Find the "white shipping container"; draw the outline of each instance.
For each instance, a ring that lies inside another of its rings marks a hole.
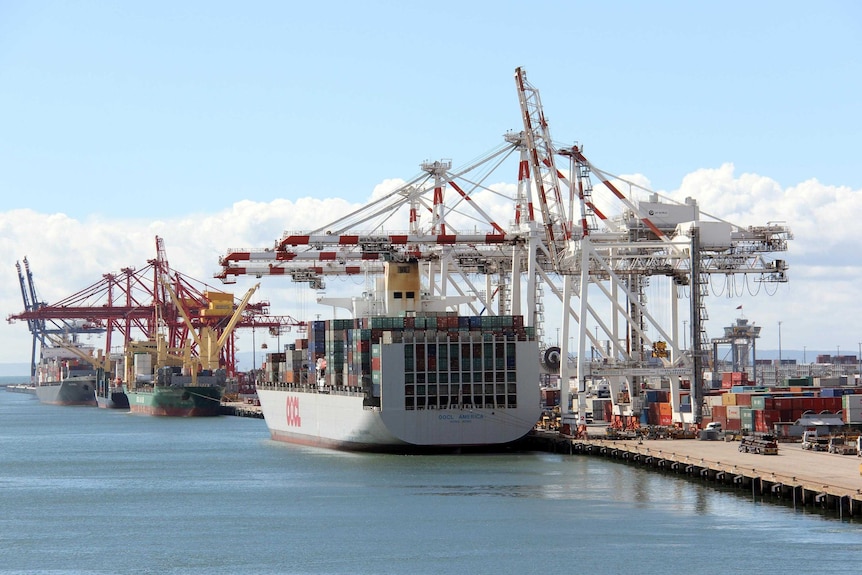
[[[842,396],[842,409],[845,411],[862,410],[862,394],[853,394],[851,395],[846,395]]]
[[[842,410],[843,416],[843,421],[848,424],[851,423],[853,424],[862,423],[862,408],[856,409]]]
[[[720,395],[705,396],[705,401],[706,405],[713,407],[714,406],[719,406],[723,405],[722,400],[722,396]]]
[[[736,405],[727,405],[727,419],[740,419],[741,415],[740,414],[740,406]]]
[[[838,377],[814,377],[814,386],[821,387],[841,387],[841,379]]]

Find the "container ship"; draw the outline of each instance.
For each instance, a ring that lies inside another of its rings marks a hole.
[[[56,405],[76,405],[93,406],[97,405],[95,391],[99,375],[99,371],[81,357],[87,354],[92,355],[92,349],[73,341],[63,341],[61,345],[42,345],[40,360],[36,367],[34,384],[36,396],[41,403]]]
[[[263,381],[258,382],[257,393],[271,438],[278,441],[344,450],[394,452],[455,451],[465,448],[492,448],[507,445],[525,436],[540,418],[539,352],[534,329],[523,325],[523,316],[464,316],[444,309],[469,298],[432,299],[421,292],[418,263],[387,263],[375,293],[386,294],[380,299],[366,297],[345,300],[321,299],[320,303],[353,308],[354,318],[309,322],[307,334],[282,352],[268,354]]]

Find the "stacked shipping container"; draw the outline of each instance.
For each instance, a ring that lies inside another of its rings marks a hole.
[[[459,316],[454,312],[422,312],[414,315],[340,319],[310,322],[306,338],[298,340],[293,349],[281,354],[270,354],[270,361],[280,366],[267,375],[268,382],[278,385],[324,387],[329,390],[359,392],[378,398],[381,381],[381,345],[403,344],[405,372],[405,409],[444,408],[452,404],[515,407],[516,389],[515,341],[535,341],[535,329],[523,326],[523,316]]]

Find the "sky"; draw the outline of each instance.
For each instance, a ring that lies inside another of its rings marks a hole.
[[[460,166],[500,145],[505,131],[522,129],[513,73],[521,65],[539,91],[554,141],[580,144],[593,164],[610,173],[634,179],[671,198],[695,197],[703,211],[744,226],[784,221],[795,234],[787,256],[789,281],[771,295],[714,295],[708,303],[710,335],[715,336],[740,313],[763,329],[758,348],[779,348],[778,321],[783,348],[858,353],[862,334],[855,319],[861,316],[862,183],[857,143],[862,135],[862,6],[856,2],[531,2],[246,2],[0,2],[0,270],[0,308],[8,316],[24,309],[14,262],[28,257],[41,300],[55,302],[126,266],[142,267],[155,255],[154,236],[163,237],[171,267],[217,286],[218,258],[232,248],[269,247],[286,230],[308,230],[367,203],[380,189],[415,176],[422,161],[450,158]],[[276,314],[322,314],[309,290],[267,277],[258,293]],[[0,324],[0,363],[28,362],[30,339],[24,322]],[[253,283],[246,277],[232,289],[240,293]]]

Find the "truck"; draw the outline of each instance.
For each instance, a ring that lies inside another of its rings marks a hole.
[[[828,445],[828,452],[830,453],[844,455],[852,455],[857,454],[857,448],[856,444],[859,438],[848,438],[842,435],[834,435],[829,438]]]
[[[778,445],[775,436],[767,434],[759,436],[746,435],[742,437],[738,450],[744,453],[751,453],[769,455],[778,455]]]
[[[816,451],[827,451],[829,448],[829,436],[819,436],[815,430],[807,430],[803,432],[801,448],[805,450]]]
[[[720,440],[724,439],[724,434],[722,428],[722,424],[719,422],[709,422],[704,429],[700,431],[699,440]]]

